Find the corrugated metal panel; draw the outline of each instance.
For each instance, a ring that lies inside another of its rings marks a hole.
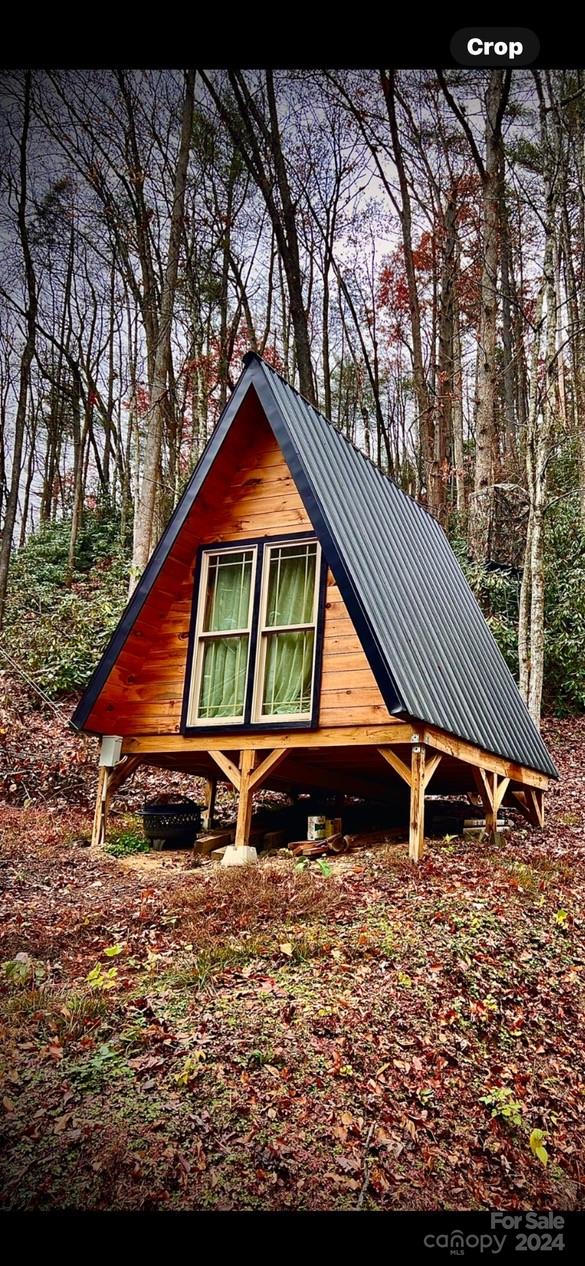
[[[373,651],[379,651],[378,681],[389,707],[408,713],[502,756],[557,777],[557,772],[443,532],[436,520],[381,472],[336,429],[260,358],[246,358],[262,403],[276,430],[286,430],[288,457],[296,459],[297,471],[293,470],[311,503],[306,510],[317,518],[339,556],[343,576],[335,575],[351,615],[363,617],[371,634]]]

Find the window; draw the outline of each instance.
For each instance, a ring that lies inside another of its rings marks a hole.
[[[187,726],[207,726],[233,724],[310,723],[313,712],[321,559],[320,546],[313,538],[208,550],[202,552],[191,678],[186,719]]]
[[[243,720],[245,703],[250,644],[253,586],[256,558],[256,549],[204,552],[202,562],[196,647],[189,714],[201,723],[214,724],[219,722]]]
[[[297,719],[311,715],[317,610],[317,542],[269,545],[264,554],[253,715],[256,722],[273,718]]]

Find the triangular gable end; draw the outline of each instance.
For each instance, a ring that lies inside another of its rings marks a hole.
[[[178,732],[181,722],[197,552],[200,545],[311,532],[320,536],[307,510],[279,443],[245,371],[232,397],[227,422],[224,414],[133,597],[130,601],[75,714],[74,725],[94,733],[146,734]],[[391,718],[331,570],[328,574],[323,643],[323,677],[320,701],[319,725],[344,724],[349,714],[353,723],[385,723]],[[223,432],[220,444],[215,443],[220,426]]]

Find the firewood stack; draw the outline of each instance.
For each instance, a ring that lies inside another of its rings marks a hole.
[[[325,854],[334,855],[341,854],[348,851],[351,846],[349,838],[344,836],[340,833],[336,833],[322,840],[314,841],[294,841],[289,843],[288,847],[296,857],[316,858]]]

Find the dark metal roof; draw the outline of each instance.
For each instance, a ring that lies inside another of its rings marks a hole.
[[[72,720],[82,727],[120,649],[186,517],[249,387],[253,385],[286,459],[389,709],[437,726],[494,753],[555,777],[557,772],[440,525],[432,516],[384,475],[323,416],[256,355],[249,353],[241,376],[226,409]]]

